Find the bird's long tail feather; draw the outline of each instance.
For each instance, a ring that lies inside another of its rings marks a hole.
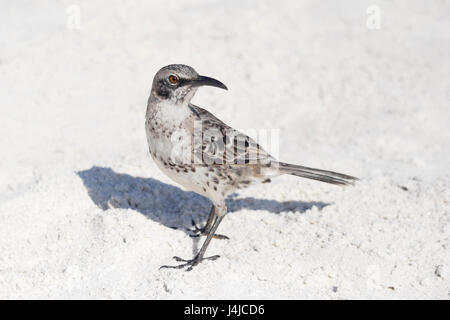
[[[359,180],[358,178],[343,174],[330,171],[323,170],[291,164],[279,162],[279,171],[284,174],[288,174],[300,177],[305,178],[316,180],[328,183],[338,185],[350,185]]]

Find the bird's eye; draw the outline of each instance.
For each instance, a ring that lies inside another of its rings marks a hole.
[[[179,80],[179,78],[175,75],[170,75],[168,78],[169,82],[172,84],[177,84]]]

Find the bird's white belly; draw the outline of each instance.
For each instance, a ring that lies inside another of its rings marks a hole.
[[[147,139],[150,153],[153,159],[162,172],[174,181],[182,186],[187,190],[192,191],[207,197],[216,203],[222,202],[224,196],[228,191],[224,185],[215,178],[215,174],[210,167],[197,163],[193,155],[193,151],[197,151],[193,146],[192,133],[187,130],[177,121],[161,121],[163,115],[158,113],[151,117],[147,117],[146,126]]]
[[[204,174],[207,172],[207,168],[200,167],[196,167],[193,173],[190,168],[186,169],[186,170],[179,167],[172,167],[166,164],[157,157],[153,157],[154,161],[164,174],[165,174],[171,179],[185,188],[186,190],[195,192],[208,197],[211,197],[210,190],[206,189],[207,179]]]
[[[192,171],[191,152],[192,150],[189,132],[177,132],[177,135],[170,136],[170,138],[161,134],[149,134],[150,130],[147,129],[147,138],[149,149],[153,159],[162,172],[174,181],[189,190],[205,195],[206,194],[202,186],[205,182],[201,180],[203,175],[199,175],[198,172],[204,170],[204,168],[195,168],[195,171]],[[180,140],[180,135],[183,138]]]

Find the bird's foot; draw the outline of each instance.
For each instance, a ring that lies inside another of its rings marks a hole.
[[[191,271],[193,267],[197,265],[201,262],[205,260],[209,260],[213,261],[219,258],[220,256],[221,255],[217,255],[208,257],[200,257],[197,255],[194,259],[190,260],[186,260],[176,256],[172,258],[178,262],[185,262],[183,263],[175,266],[165,265],[161,266],[160,269],[167,268],[178,269],[187,268],[186,271]]]
[[[208,234],[208,232],[205,227],[203,228],[199,228],[193,219],[191,221],[193,228],[194,229],[187,229],[194,234],[190,235],[190,237],[198,237],[204,235],[202,236],[207,236]],[[219,234],[215,234],[214,233],[213,238],[218,239],[223,239],[228,240],[229,238],[228,236]]]

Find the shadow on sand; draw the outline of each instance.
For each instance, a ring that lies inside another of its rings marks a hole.
[[[142,178],[114,172],[111,168],[96,167],[90,169],[77,172],[87,189],[89,196],[95,204],[104,210],[112,208],[123,208],[135,210],[156,222],[174,229],[181,229],[189,234],[188,229],[192,227],[191,222],[193,218],[200,226],[205,223],[212,205],[208,199],[193,192],[188,192],[176,187],[151,178]],[[250,198],[238,198],[230,197],[227,201],[228,213],[243,209],[258,210],[266,210],[273,213],[288,212],[298,212],[302,213],[315,206],[320,210],[330,204],[322,202],[313,202],[291,201],[281,202],[273,200]]]

